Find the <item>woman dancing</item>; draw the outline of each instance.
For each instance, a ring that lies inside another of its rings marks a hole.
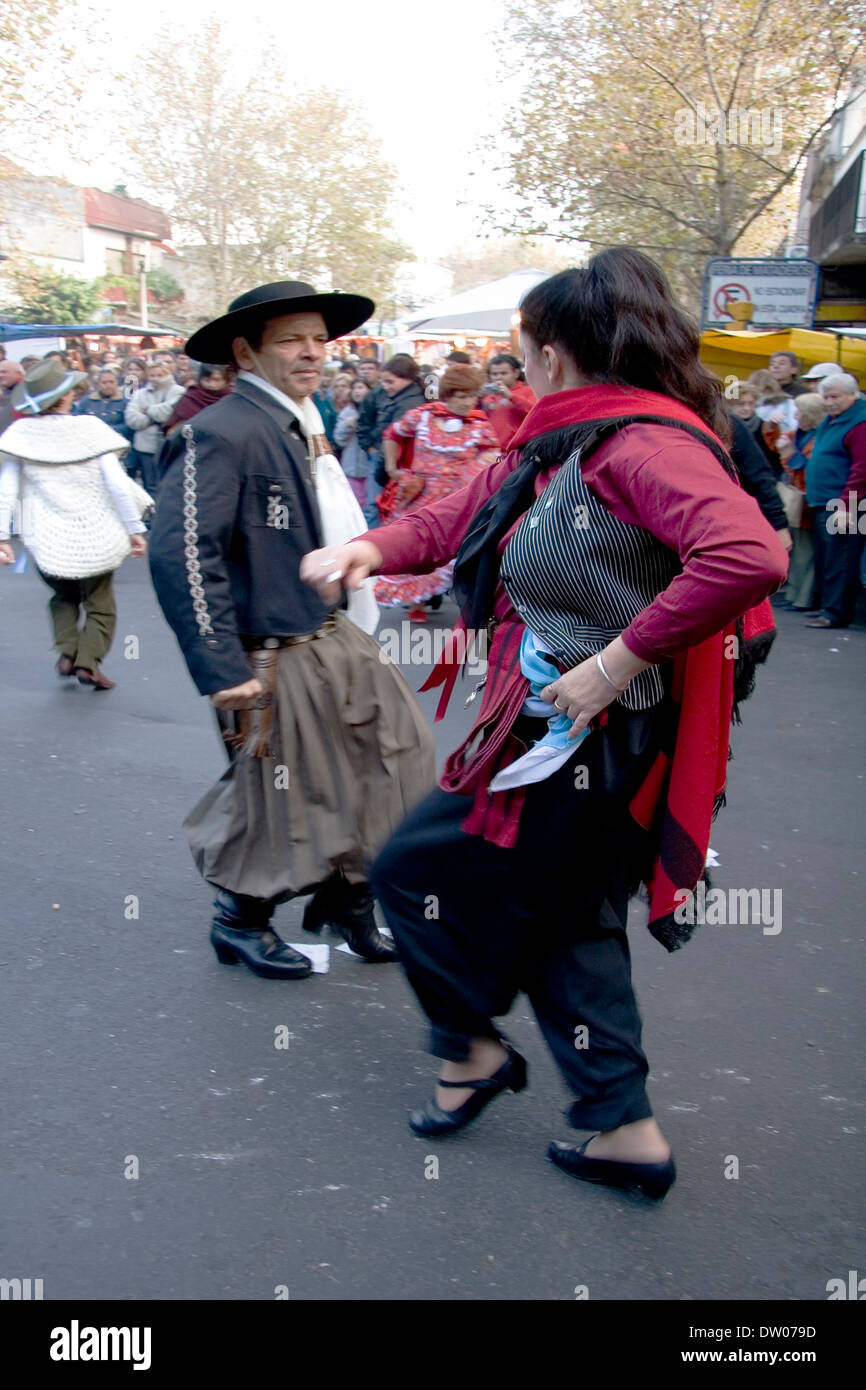
[[[444,1061],[434,1100],[409,1118],[414,1133],[429,1139],[456,1133],[500,1093],[525,1086],[527,1066],[496,1025],[523,989],[574,1100],[567,1115],[574,1128],[596,1132],[580,1146],[554,1142],[548,1156],[571,1176],[664,1196],[676,1177],[671,1149],[652,1114],[626,934],[627,902],[642,882],[649,886],[649,930],[671,951],[691,932],[680,906],[703,874],[712,817],[723,793],[733,702],[749,692],[750,633],[772,625],[763,600],[786,580],[787,554],[752,499],[738,487],[726,448],[728,427],[718,384],[698,362],[696,330],[675,305],[663,274],[651,260],[629,248],[614,248],[533,288],[520,306],[527,381],[538,398],[503,459],[458,493],[362,539],[304,559],[303,575],[336,574],[351,589],[372,573],[426,572],[458,551],[454,590],[468,629],[493,626],[487,680],[475,728],[447,763],[439,786],[410,814],[381,853],[371,875],[409,980],[432,1026],[432,1053]],[[452,686],[457,667],[445,663],[432,680]],[[756,638],[759,658],[767,652],[767,632]]]

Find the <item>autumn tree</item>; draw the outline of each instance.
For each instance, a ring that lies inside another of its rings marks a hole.
[[[4,0],[0,7],[0,89],[3,95],[4,123],[17,114],[16,108],[28,101],[28,87],[31,81],[34,66],[38,64],[40,52],[50,39],[55,24],[67,0],[10,0]]]
[[[707,257],[732,254],[743,245],[750,254],[775,250],[781,230],[774,212],[788,194],[812,144],[847,95],[866,43],[866,0],[825,0],[820,9],[792,0],[600,0],[508,0],[508,39],[502,55],[517,53],[526,79],[522,98],[505,121],[505,166],[518,201],[516,214],[497,219],[508,231],[549,232],[596,246],[628,242],[652,254],[693,301]]]
[[[55,157],[59,149],[71,153],[85,144],[98,108],[93,104],[105,100],[107,86],[111,86],[105,54],[107,39],[104,8],[83,0],[0,0],[0,103],[3,109],[0,124],[0,151],[20,162],[39,161],[46,152]]]
[[[394,186],[394,171],[383,159],[377,145],[340,97],[322,91],[298,92],[286,86],[283,55],[264,54],[253,81],[239,79],[218,21],[211,19],[192,44],[184,43],[176,28],[160,37],[136,70],[141,94],[127,138],[129,161],[147,194],[170,213],[176,241],[184,246],[184,260],[195,269],[194,282],[183,286],[204,317],[223,312],[229,300],[255,283],[286,278],[304,279],[323,289],[331,288],[369,294],[380,304],[391,293],[394,269],[410,252],[389,233],[389,205]],[[164,59],[169,46],[174,54],[170,65]]]

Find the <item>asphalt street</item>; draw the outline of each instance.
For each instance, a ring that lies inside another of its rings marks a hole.
[[[35,573],[0,572],[0,701],[2,705],[0,968],[2,1085],[0,1278],[42,1278],[45,1299],[571,1300],[580,1285],[596,1300],[825,1300],[827,1280],[864,1272],[864,829],[866,629],[807,631],[799,614],[779,613],[779,639],[735,736],[727,805],[713,830],[716,886],[782,890],[781,931],[756,925],[702,926],[685,949],[670,956],[648,935],[639,905],[630,931],[654,1108],[678,1159],[679,1181],[663,1204],[572,1181],[545,1160],[547,1141],[574,1137],[561,1114],[569,1100],[523,997],[509,1019],[509,1034],[529,1061],[529,1089],[498,1099],[466,1133],[435,1146],[410,1134],[406,1112],[430,1094],[436,1063],[426,1054],[424,1022],[398,966],[372,966],[332,949],[329,972],[298,982],[271,981],[219,965],[207,940],[211,897],[195,873],[181,828],[182,817],[225,766],[209,708],[197,694],[153,597],[145,564],[129,560],[118,574],[119,634],[105,669],[119,684],[107,695],[61,685],[54,674],[43,587]],[[436,732],[440,759],[454,746],[469,720],[468,685]],[[295,943],[303,903],[280,907],[275,925]],[[404,668],[415,689],[427,667]],[[433,622],[442,627],[455,616],[447,604]]]

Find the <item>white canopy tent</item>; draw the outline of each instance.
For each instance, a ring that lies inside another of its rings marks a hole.
[[[531,269],[514,273],[429,307],[422,316],[408,321],[407,328],[413,337],[463,334],[508,337],[514,328],[514,318],[521,300],[530,289],[549,277],[549,273]]]

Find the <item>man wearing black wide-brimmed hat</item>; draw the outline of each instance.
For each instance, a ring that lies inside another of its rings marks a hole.
[[[362,325],[374,310],[371,300],[346,294],[318,294],[307,284],[291,281],[261,286],[235,299],[226,314],[192,335],[186,349],[195,360],[237,366],[235,392],[201,412],[164,446],[160,459],[163,478],[149,546],[155,590],[200,693],[209,696],[233,753],[229,769],[186,818],[185,826],[195,862],[204,878],[218,889],[211,941],[221,962],[244,962],[259,975],[291,979],[311,973],[311,961],[278,938],[269,925],[276,904],[312,893],[303,922],[309,932],[330,923],[357,953],[374,962],[395,959],[394,947],[377,932],[366,874],[371,857],[434,778],[432,737],[412,693],[371,635],[379,616],[370,590],[360,590],[335,609],[299,578],[300,561],[307,552],[348,539],[366,528],[348,483],[333,458],[312,395],[319,383],[329,341]]]

